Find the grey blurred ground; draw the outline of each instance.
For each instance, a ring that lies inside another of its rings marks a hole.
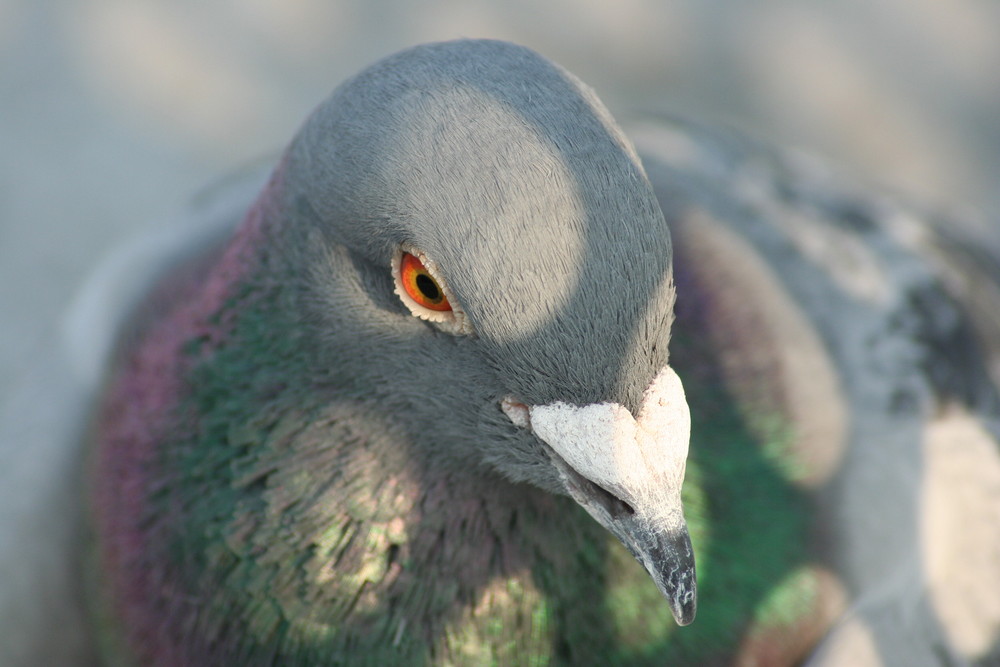
[[[416,42],[485,35],[524,43],[557,60],[592,85],[620,118],[635,110],[663,110],[723,121],[781,141],[826,153],[866,178],[939,208],[1000,226],[1000,4],[992,0],[913,0],[743,3],[712,0],[451,1],[191,0],[0,0],[0,402],[36,356],[44,353],[61,315],[82,279],[110,247],[165,220],[199,188],[234,167],[276,150],[291,136],[304,116],[342,79],[377,58]]]

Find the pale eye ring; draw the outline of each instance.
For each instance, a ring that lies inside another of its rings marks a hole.
[[[430,322],[447,333],[467,335],[472,333],[472,329],[464,312],[457,303],[434,262],[421,251],[409,245],[403,245],[398,248],[392,259],[392,270],[396,294],[414,316]]]

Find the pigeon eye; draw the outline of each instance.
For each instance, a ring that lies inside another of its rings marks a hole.
[[[437,281],[418,257],[408,252],[403,252],[400,259],[399,279],[403,290],[419,305],[433,311],[452,311],[451,305]]]
[[[472,328],[465,314],[457,304],[437,269],[436,265],[420,251],[410,246],[405,246],[398,249],[393,258],[392,265],[396,293],[414,316],[433,323],[440,329],[448,333],[468,335],[472,333]]]

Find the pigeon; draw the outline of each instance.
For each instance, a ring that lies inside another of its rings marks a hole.
[[[681,382],[667,361],[674,292],[668,227],[633,147],[592,92],[571,75],[526,49],[491,40],[424,46],[387,58],[346,82],[307,120],[231,240],[186,261],[146,297],[123,340],[90,434],[90,594],[104,651],[116,661],[144,664],[399,664],[494,660],[523,663],[556,649],[575,662],[613,657],[604,638],[577,639],[593,629],[593,586],[602,586],[602,546],[589,523],[595,520],[633,554],[679,625],[692,623],[696,607],[695,561],[680,499],[691,421]]]
[[[312,114],[275,166],[249,173],[190,214],[189,231],[134,248],[89,286],[70,319],[78,370],[91,381],[107,365],[86,431],[38,488],[45,530],[19,533],[23,563],[0,549],[0,563],[26,584],[0,591],[0,612],[24,627],[0,648],[3,664],[218,665],[462,664],[769,665],[987,664],[1000,655],[1000,613],[990,594],[1000,556],[988,494],[1000,486],[998,447],[1000,269],[986,243],[970,243],[957,227],[865,189],[797,152],[776,150],[733,133],[664,117],[632,127],[627,138],[592,91],[567,71],[524,47],[488,39],[418,46],[389,57],[344,83]],[[132,307],[116,338],[93,291]],[[960,482],[967,492],[959,501],[939,490]],[[927,499],[942,499],[935,519],[925,518]],[[10,473],[36,470],[22,453]]]

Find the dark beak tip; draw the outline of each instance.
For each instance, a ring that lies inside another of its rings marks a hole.
[[[692,623],[695,619],[697,608],[696,601],[693,596],[690,600],[678,602],[677,604],[671,606],[672,613],[678,626],[686,626]]]
[[[669,547],[660,552],[662,567],[658,575],[653,575],[667,599],[676,622],[680,626],[686,626],[694,621],[697,609],[697,584],[694,554],[687,529],[676,533],[665,540]]]

